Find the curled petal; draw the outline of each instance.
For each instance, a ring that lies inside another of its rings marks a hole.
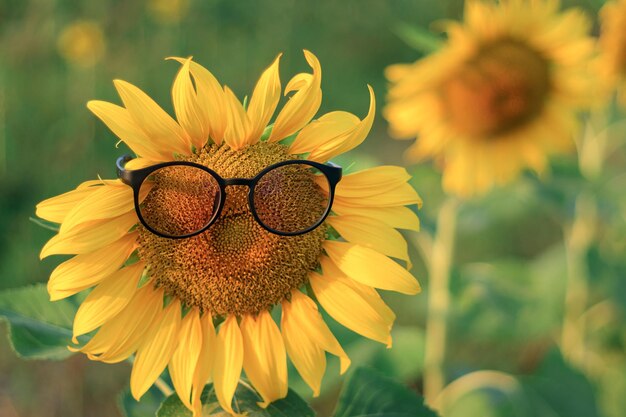
[[[313,74],[299,74],[294,77],[287,86],[285,90],[285,94],[293,90],[298,90],[285,105],[279,114],[274,124],[269,140],[271,142],[278,141],[293,134],[305,126],[314,116],[319,108],[322,99],[321,82],[321,67],[317,58],[310,52],[305,49],[304,54],[307,61],[313,70]]]

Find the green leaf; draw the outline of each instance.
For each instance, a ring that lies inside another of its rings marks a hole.
[[[17,355],[25,359],[40,359],[59,360],[64,359],[73,354],[66,347],[71,343],[72,331],[72,322],[79,303],[74,297],[50,303],[48,294],[44,284],[0,291],[0,317],[8,322],[10,344]]]
[[[395,27],[394,31],[399,38],[412,48],[425,54],[431,53],[441,48],[443,44],[443,40],[429,31],[420,27],[407,24],[400,24]]]
[[[299,397],[294,391],[290,390],[286,398],[273,402],[265,409],[260,408],[257,404],[261,399],[250,386],[244,383],[240,383],[236,390],[233,402],[233,409],[239,413],[246,413],[248,417],[314,417],[315,413],[304,400]],[[156,415],[158,417],[191,417],[192,413],[182,403],[178,397],[174,394],[166,399],[159,408]],[[208,384],[205,388],[202,395],[203,411],[203,415],[208,416],[223,411],[219,405],[212,384]]]
[[[585,376],[568,365],[555,348],[547,356],[536,373],[531,377],[524,381],[523,386],[528,397],[528,401],[533,407],[537,415],[549,415],[573,417],[600,417],[597,406],[594,389],[590,382]]]
[[[365,368],[359,368],[354,371],[346,382],[340,397],[334,417],[436,417],[436,413],[424,405],[423,398],[403,385],[371,369]]]
[[[165,398],[162,392],[154,386],[152,386],[149,391],[142,396],[140,401],[136,401],[132,396],[129,387],[122,391],[118,397],[118,405],[121,412],[124,417],[154,417],[160,405]]]

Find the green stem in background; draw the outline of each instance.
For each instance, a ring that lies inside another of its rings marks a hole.
[[[588,302],[589,275],[586,260],[587,253],[594,239],[595,229],[595,224],[597,216],[596,204],[593,196],[586,192],[582,192],[577,198],[573,222],[570,228],[565,231],[565,239],[567,274],[564,305],[564,315],[561,338],[561,349],[565,357],[571,362],[577,365],[584,365],[586,324],[584,317]]]
[[[164,380],[159,377],[154,383],[155,386],[162,392],[165,397],[169,397],[173,394],[173,390]]]
[[[574,215],[571,225],[564,230],[567,272],[564,305],[564,315],[561,336],[561,349],[565,357],[572,363],[580,367],[585,366],[586,346],[585,338],[586,330],[586,312],[589,299],[589,272],[587,262],[587,254],[595,239],[598,218],[597,209],[597,204],[594,194],[586,187],[576,198]],[[591,116],[584,133],[577,144],[579,159],[579,167],[582,174],[588,181],[592,182],[600,176],[606,153],[607,129],[603,129],[599,134],[594,134],[593,125],[606,126],[606,116],[603,110]]]
[[[450,298],[449,283],[455,237],[458,206],[458,201],[449,197],[441,206],[437,220],[437,227],[430,258],[430,271],[426,328],[424,370],[424,396],[428,404],[434,404],[445,384],[444,362],[446,350],[447,320]]]

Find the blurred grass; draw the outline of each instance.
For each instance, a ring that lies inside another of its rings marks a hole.
[[[38,252],[52,233],[29,222],[37,202],[67,190],[88,179],[114,176],[114,159],[125,152],[114,137],[84,106],[90,98],[119,102],[111,81],[120,77],[141,87],[171,113],[170,87],[178,65],[163,59],[168,56],[192,56],[242,97],[250,92],[260,72],[282,51],[281,77],[284,85],[294,73],[307,69],[301,49],[312,50],[322,62],[324,99],[320,113],[340,109],[364,116],[368,106],[366,84],[371,84],[377,94],[377,119],[368,140],[341,162],[355,161],[357,169],[377,164],[403,164],[402,153],[409,143],[389,140],[381,114],[385,93],[384,67],[394,62],[412,62],[420,55],[405,45],[392,31],[399,22],[426,27],[434,20],[461,16],[462,1],[375,0],[298,2],[291,0],[248,2],[191,0],[181,21],[169,22],[150,8],[151,1],[1,0],[0,9],[0,290],[45,281],[60,259],[38,260]],[[559,335],[565,274],[561,226],[571,217],[574,198],[582,182],[573,157],[558,160],[546,186],[529,176],[514,185],[464,207],[460,217],[452,286],[453,306],[450,335],[449,380],[472,370],[490,368],[516,373],[533,373]],[[0,341],[0,416],[115,416],[115,396],[128,382],[128,366],[96,364],[78,356],[61,363],[18,361],[2,337]],[[623,194],[626,179],[621,172],[610,171],[596,188],[601,191],[602,235],[591,253],[592,304],[608,302],[609,308],[596,313],[598,324],[593,329],[595,371],[589,374],[607,417],[621,417],[620,387],[626,387],[625,331],[624,326],[626,225],[623,214],[626,204]],[[420,390],[422,330],[427,292],[417,297],[384,295],[398,315],[395,349],[389,351],[330,322],[355,363],[368,363]],[[82,67],[64,59],[57,50],[57,38],[71,22],[87,19],[100,24],[106,46],[102,59],[94,67]],[[439,175],[429,164],[409,168],[416,188],[426,200],[421,215],[424,231],[431,231],[442,200]],[[313,403],[323,417],[331,411],[337,388],[337,364],[332,361],[322,397]],[[483,394],[466,399],[481,417],[480,410],[488,409],[491,416],[509,416],[493,405],[502,399]],[[428,284],[424,264],[413,246],[414,272],[427,291]],[[625,156],[622,148],[611,157],[610,166],[622,167]],[[294,387],[306,396],[311,394],[291,371]],[[596,11],[601,2],[590,0],[577,3],[590,11]]]

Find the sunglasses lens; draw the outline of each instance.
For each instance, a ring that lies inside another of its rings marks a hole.
[[[170,165],[154,171],[141,185],[140,195],[148,195],[139,207],[145,223],[158,233],[172,237],[184,236],[199,231],[211,222],[219,206],[221,195],[219,184],[215,177],[208,172],[193,166],[181,165]]]
[[[324,189],[329,189],[326,177],[316,168],[307,164],[288,164],[270,170],[260,178],[254,189],[253,200],[255,210],[260,221],[268,228],[283,233],[296,234],[318,225],[325,215],[330,204],[328,194],[320,187],[325,185]]]

